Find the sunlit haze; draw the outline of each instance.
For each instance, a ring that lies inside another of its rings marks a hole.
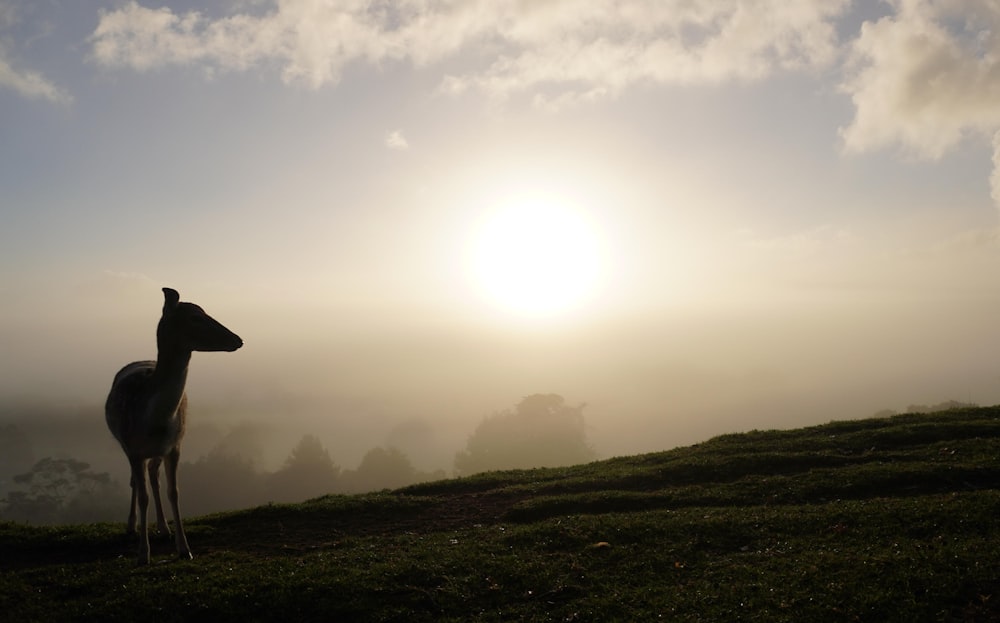
[[[267,429],[267,464],[278,465],[303,434],[315,434],[338,464],[352,468],[372,446],[400,446],[420,469],[448,469],[482,419],[536,393],[554,393],[583,408],[588,438],[599,457],[666,449],[741,430],[801,426],[946,400],[1000,403],[1000,228],[1000,7],[984,0],[653,2],[635,0],[320,2],[289,0],[39,2],[0,0],[0,416],[19,417],[35,408],[89,418],[104,436],[103,403],[116,370],[129,361],[153,358],[164,285],[175,289],[244,338],[237,353],[194,353],[190,368],[188,453],[205,450],[198,428],[252,422]]]

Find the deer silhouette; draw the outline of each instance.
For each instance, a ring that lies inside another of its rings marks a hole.
[[[137,361],[124,366],[115,376],[105,405],[106,425],[124,450],[131,467],[131,500],[127,528],[129,534],[135,534],[138,508],[139,545],[137,565],[150,564],[150,554],[147,517],[149,495],[146,483],[147,471],[153,492],[158,532],[170,534],[163,511],[159,487],[159,467],[163,464],[174,523],[177,553],[180,558],[193,558],[184,531],[178,503],[177,472],[181,441],[184,435],[187,405],[185,387],[190,359],[194,351],[235,351],[244,345],[242,339],[210,316],[198,305],[180,301],[178,291],[163,287],[164,305],[157,329],[157,361]]]

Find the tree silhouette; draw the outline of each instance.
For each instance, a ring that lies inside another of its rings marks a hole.
[[[344,474],[344,490],[350,492],[362,492],[391,488],[397,488],[411,484],[419,480],[418,473],[408,457],[400,450],[394,447],[385,448],[377,447],[370,450],[363,458],[356,470]]]
[[[124,494],[124,488],[110,478],[110,474],[92,472],[88,463],[70,458],[59,459],[48,457],[40,460],[27,472],[14,476],[13,481],[23,489],[15,491],[10,491],[2,501],[4,519],[41,524],[74,523],[89,521],[111,520],[121,513],[122,507],[118,502]]]
[[[272,502],[296,502],[330,493],[337,488],[340,471],[318,438],[312,435],[305,435],[295,447],[281,468],[270,476],[269,491]]]
[[[34,464],[35,460],[30,441],[25,433],[14,424],[0,426],[0,495],[9,489],[12,482],[12,476],[29,468]]]
[[[242,508],[266,502],[266,496],[263,491],[264,477],[255,470],[253,461],[237,452],[227,450],[224,446],[220,445],[196,461],[182,463],[180,470],[184,475],[184,490],[183,494],[185,511],[191,515],[196,515]]]
[[[583,414],[584,404],[573,407],[567,405],[563,397],[557,394],[535,394],[524,398],[513,409],[497,413],[483,420],[468,440],[466,450],[457,454],[454,462],[456,473],[463,475],[492,470],[567,465],[589,462],[597,457],[587,442]]]
[[[229,455],[238,455],[257,465],[263,463],[265,442],[267,432],[261,425],[248,422],[243,422],[231,428],[228,432],[216,445],[216,449]]]

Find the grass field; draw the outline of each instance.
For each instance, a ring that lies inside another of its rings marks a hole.
[[[695,446],[565,468],[490,473],[361,496],[328,496],[297,505],[275,505],[192,519],[186,525],[195,560],[176,561],[171,539],[157,538],[150,567],[135,567],[135,540],[125,538],[123,523],[43,528],[0,522],[0,619],[15,621],[93,620],[98,621],[734,621],[1000,621],[1000,406],[842,422],[795,430],[725,435]]]

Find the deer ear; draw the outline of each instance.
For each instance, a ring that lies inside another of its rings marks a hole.
[[[165,299],[163,311],[166,312],[176,308],[179,302],[179,295],[177,291],[170,288],[164,287],[162,289]]]

